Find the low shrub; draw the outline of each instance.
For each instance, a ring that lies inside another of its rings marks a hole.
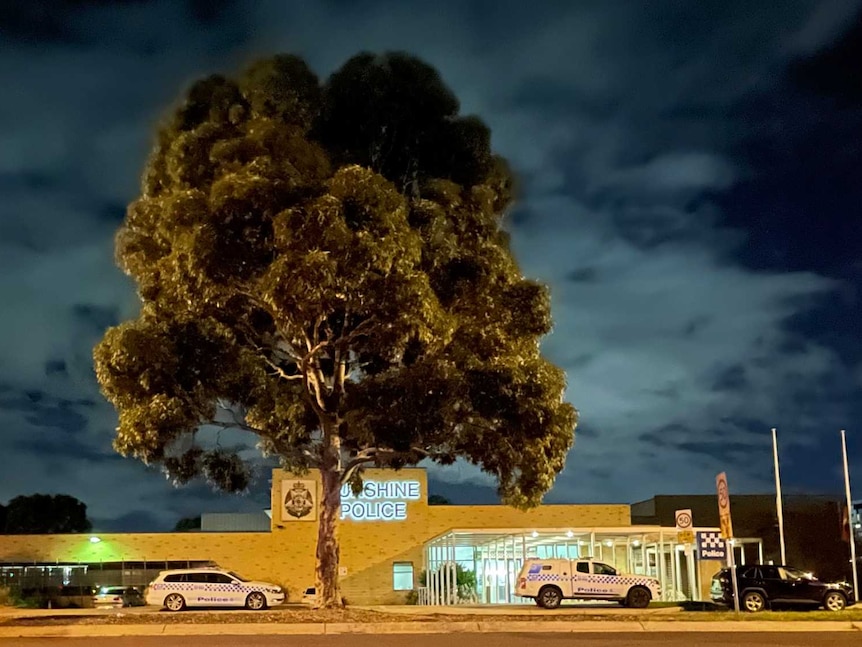
[[[5,587],[0,587],[0,606],[16,606],[17,602],[17,598],[9,588]]]

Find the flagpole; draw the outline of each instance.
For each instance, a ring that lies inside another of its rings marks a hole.
[[[851,521],[852,502],[850,485],[849,470],[846,446],[845,432],[842,428],[841,435],[844,475],[847,506],[849,537],[851,553],[851,567],[853,578],[854,595],[859,599],[858,577],[857,572],[855,544],[855,530]]]
[[[786,559],[784,525],[781,486],[777,442],[777,432],[776,428],[772,428],[773,451],[774,461],[774,469],[776,485],[776,508],[778,520],[780,541],[780,545],[781,565],[787,565]]]

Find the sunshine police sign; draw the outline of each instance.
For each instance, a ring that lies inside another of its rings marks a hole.
[[[420,482],[407,480],[403,481],[369,481],[364,481],[362,490],[358,495],[354,495],[350,485],[346,483],[341,489],[341,512],[340,516],[342,520],[365,521],[404,521],[407,517],[407,502],[419,500],[421,496]]]

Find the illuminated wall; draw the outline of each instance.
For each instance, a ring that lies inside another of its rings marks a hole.
[[[339,533],[341,544],[341,578],[344,595],[350,604],[403,604],[406,592],[393,590],[393,562],[412,563],[417,581],[422,568],[424,542],[450,529],[516,529],[622,527],[631,525],[628,505],[547,505],[525,512],[501,505],[471,506],[427,506],[427,475],[424,469],[406,469],[398,471],[368,470],[365,474],[365,490],[357,497],[345,489]],[[274,469],[272,484],[272,533],[181,533],[99,534],[101,543],[89,543],[89,535],[0,536],[0,562],[41,561],[70,561],[211,560],[249,577],[278,583],[286,587],[292,600],[297,601],[305,588],[314,584],[314,558],[317,535],[317,506],[320,489],[319,473],[295,476]]]

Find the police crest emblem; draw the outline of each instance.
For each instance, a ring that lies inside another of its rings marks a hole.
[[[283,507],[285,515],[285,520],[312,520],[317,516],[314,514],[316,502],[314,494],[315,486],[315,481],[283,481]]]

